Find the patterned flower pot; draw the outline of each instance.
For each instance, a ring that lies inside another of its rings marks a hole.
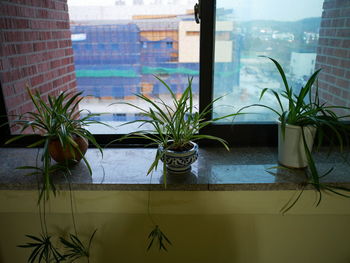
[[[161,144],[158,148],[158,151],[163,152],[165,151],[162,156],[161,161],[166,163],[167,170],[172,173],[185,173],[191,170],[191,164],[195,162],[197,160],[198,156],[198,145],[193,142],[189,142],[192,144],[192,148],[190,150],[186,151],[182,151],[164,150],[163,146]]]

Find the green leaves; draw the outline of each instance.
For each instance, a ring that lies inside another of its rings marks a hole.
[[[88,111],[85,117],[78,119],[80,113],[81,115],[83,110],[78,110],[78,106],[82,99],[82,92],[63,92],[56,96],[48,95],[46,100],[39,92],[32,93],[29,87],[27,87],[27,91],[35,108],[35,112],[27,112],[17,117],[19,118],[13,122],[21,127],[21,132],[25,132],[29,128],[35,132],[50,140],[57,139],[60,141],[62,147],[73,146],[73,148],[77,148],[77,146],[73,139],[76,135],[87,139],[93,143],[97,148],[101,150],[101,147],[97,144],[92,135],[83,128],[92,124],[104,124],[91,118],[99,114],[92,114]],[[26,134],[22,134],[7,141],[7,144],[26,136],[31,136]],[[44,139],[33,144],[28,147],[35,147],[41,144]]]
[[[141,112],[144,119],[132,121],[125,124],[139,123],[141,127],[146,124],[152,127],[145,130],[131,133],[122,138],[139,138],[148,139],[157,145],[162,145],[164,149],[181,150],[192,140],[197,140],[206,139],[215,140],[221,143],[228,149],[226,141],[213,136],[199,134],[200,130],[216,121],[226,118],[235,116],[241,113],[235,113],[220,117],[208,120],[206,118],[211,111],[212,104],[221,98],[216,99],[201,112],[196,111],[193,99],[192,84],[193,78],[188,78],[188,86],[178,98],[166,82],[156,76],[155,77],[166,87],[173,101],[165,103],[162,99],[152,100],[141,94],[136,94],[137,97],[142,100],[148,105],[148,109],[143,109],[138,106],[131,103],[123,103],[132,107]],[[162,153],[159,153],[154,160],[147,174],[157,167]]]
[[[306,83],[297,94],[293,92],[293,89],[289,86],[286,75],[281,65],[274,58],[266,57],[272,61],[280,75],[285,88],[278,93],[274,90],[267,88],[263,89],[260,95],[260,99],[268,92],[272,93],[276,100],[279,106],[279,110],[270,107],[263,104],[255,104],[242,108],[241,110],[251,107],[257,106],[269,109],[277,115],[281,124],[282,136],[285,136],[285,129],[287,124],[303,127],[308,126],[313,126],[317,128],[317,145],[321,146],[325,139],[330,145],[331,150],[334,145],[338,145],[340,151],[343,151],[344,146],[349,144],[350,127],[341,121],[350,115],[338,115],[336,111],[340,109],[348,111],[350,110],[348,107],[328,105],[324,102],[322,103],[319,97],[317,77],[322,69],[316,70],[310,77]],[[299,194],[291,198],[281,210],[284,214],[295,205],[302,195],[305,185],[312,185],[317,193],[316,206],[320,204],[323,192],[329,192],[346,197],[350,197],[349,195],[339,192],[339,190],[350,192],[350,189],[344,188],[340,189],[331,185],[325,184],[321,182],[320,178],[324,177],[331,173],[333,167],[321,175],[318,170],[310,149],[308,147],[305,138],[304,129],[302,128],[302,137],[305,151],[308,163],[308,167],[306,171],[307,178],[305,184]],[[288,104],[288,108],[284,109],[281,98],[287,99]]]
[[[88,243],[86,247],[75,234],[69,234],[69,239],[66,239],[62,237],[60,237],[60,241],[64,246],[65,250],[66,248],[66,254],[65,252],[64,257],[72,262],[80,258],[85,258],[89,259],[90,255],[90,250],[93,239],[97,230],[97,228],[90,237],[90,238]]]
[[[84,112],[78,109],[79,104],[83,98],[81,92],[71,92],[65,91],[56,96],[49,95],[45,98],[38,92],[33,93],[28,85],[27,92],[35,108],[35,112],[27,112],[19,116],[13,123],[21,127],[20,132],[23,133],[30,129],[35,133],[40,134],[42,138],[26,147],[37,147],[43,145],[43,150],[41,159],[43,168],[37,167],[36,172],[31,174],[37,174],[41,173],[42,177],[42,188],[39,197],[39,202],[44,197],[48,199],[52,190],[55,195],[56,189],[51,177],[52,173],[57,172],[60,168],[67,169],[63,167],[51,164],[51,158],[48,150],[49,144],[51,140],[58,140],[63,149],[68,149],[75,159],[76,152],[82,155],[78,145],[73,138],[79,137],[84,138],[91,142],[95,147],[99,149],[102,155],[102,149],[95,139],[93,135],[83,127],[93,124],[99,124],[108,125],[91,119],[100,114],[93,114],[88,111],[84,116],[78,116]],[[21,134],[7,141],[6,145],[27,136],[31,136],[31,134]],[[86,158],[83,156],[83,160],[87,166],[90,173],[92,173],[91,168]]]
[[[315,102],[319,99],[315,97],[315,101],[308,100],[306,99],[311,99],[312,88],[314,84],[321,69],[314,72],[307,82],[305,86],[301,88],[299,93],[295,94],[292,89],[289,85],[287,80],[286,75],[282,67],[275,59],[269,57],[265,57],[272,61],[276,67],[282,79],[284,86],[284,90],[279,93],[272,89],[267,88],[263,89],[260,95],[261,100],[266,92],[272,93],[276,99],[280,108],[280,112],[265,105],[263,106],[260,104],[255,104],[250,106],[261,106],[269,109],[279,116],[283,128],[287,123],[290,124],[300,126],[310,125],[314,124],[312,120],[308,117],[313,117],[318,115],[321,110]],[[288,109],[285,109],[283,106],[281,97],[287,99],[288,105]],[[282,115],[286,117],[281,120]]]
[[[53,262],[58,263],[67,261],[72,262],[80,258],[87,258],[89,263],[91,245],[97,229],[96,229],[90,237],[90,238],[88,243],[86,247],[75,234],[69,234],[69,240],[62,237],[58,238],[62,244],[65,251],[64,253],[60,252],[52,243],[52,237],[47,234],[42,234],[39,236],[27,235],[25,236],[31,240],[24,245],[20,245],[17,247],[23,248],[27,248],[32,249],[32,251],[28,258],[27,262],[30,263],[39,262],[37,263],[44,262],[49,263]]]
[[[23,248],[28,248],[32,249],[32,252],[29,257],[27,262],[30,263],[38,262],[38,263],[42,262],[42,261],[47,263],[54,262],[58,263],[64,260],[64,257],[51,242],[51,237],[46,234],[41,234],[41,236],[40,237],[29,235],[25,236],[32,240],[31,241],[23,245],[19,245],[18,247]]]
[[[150,240],[149,244],[147,248],[147,252],[151,248],[154,242],[157,243],[159,251],[160,250],[164,249],[163,250],[167,251],[166,245],[172,245],[170,241],[166,236],[161,230],[158,225],[155,225],[154,229],[151,231],[148,237],[149,241]]]

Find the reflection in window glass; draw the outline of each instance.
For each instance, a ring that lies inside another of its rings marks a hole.
[[[244,106],[259,102],[259,95],[264,88],[270,88],[278,90],[283,88],[279,74],[269,59],[258,57],[262,55],[272,57],[279,61],[283,67],[291,84],[296,91],[314,71],[319,37],[323,0],[302,1],[288,0],[284,1],[274,0],[260,0],[240,1],[218,0],[216,14],[215,57],[214,97],[225,95],[223,99],[214,106],[214,114],[223,115],[237,110]],[[271,112],[260,108],[251,108],[247,111],[258,114],[248,114],[239,116],[235,121],[250,122],[274,121],[277,117]],[[261,102],[277,109],[275,99],[266,93]]]
[[[85,96],[89,95],[80,106],[95,113],[110,113],[102,115],[100,119],[114,127],[124,122],[142,118],[142,115],[133,108],[119,102],[126,102],[135,104],[142,108],[146,106],[134,94],[142,94],[154,100],[161,99],[166,102],[172,98],[167,90],[153,75],[157,75],[167,82],[177,96],[180,96],[187,85],[188,76],[193,76],[193,90],[195,94],[196,105],[198,104],[199,60],[199,26],[194,22],[193,7],[196,1],[180,0],[176,1],[160,0],[145,0],[141,1],[129,0],[118,1],[68,0],[71,24],[72,40],[78,89],[82,91]],[[93,133],[115,133],[115,131],[102,126],[90,128]],[[138,128],[137,125],[118,128],[117,133],[126,133]],[[187,33],[196,32],[195,36]]]

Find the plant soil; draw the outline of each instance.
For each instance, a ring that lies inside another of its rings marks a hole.
[[[191,143],[188,143],[180,147],[174,147],[172,144],[169,148],[169,150],[171,150],[177,152],[189,151],[190,150],[194,147],[193,146]]]

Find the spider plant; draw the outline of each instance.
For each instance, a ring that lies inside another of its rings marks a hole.
[[[81,258],[86,258],[88,263],[90,262],[90,250],[93,239],[97,230],[95,230],[92,235],[91,235],[87,246],[84,245],[80,240],[77,235],[71,234],[69,235],[70,239],[70,240],[60,237],[60,241],[64,246],[64,247],[67,251],[64,255],[64,257],[72,262]]]
[[[69,234],[70,239],[66,239],[61,236],[59,239],[65,250],[64,252],[59,251],[59,249],[54,246],[52,239],[53,237],[45,233],[39,236],[27,235],[25,236],[31,240],[24,245],[20,245],[17,247],[23,248],[27,248],[32,249],[31,253],[26,261],[29,263],[39,262],[44,262],[49,263],[54,262],[58,263],[67,261],[70,262],[74,262],[81,258],[86,258],[88,263],[90,260],[90,250],[93,239],[95,234],[97,230],[95,230],[91,236],[86,247],[82,242],[77,236],[73,234]]]
[[[66,91],[61,93],[57,96],[48,95],[47,100],[37,91],[33,94],[31,90],[27,85],[27,92],[34,106],[34,111],[25,113],[20,115],[13,121],[13,125],[19,125],[21,134],[7,141],[6,144],[16,141],[24,137],[36,135],[40,135],[40,139],[26,147],[36,147],[43,145],[41,160],[43,164],[43,168],[25,166],[20,169],[34,169],[37,171],[32,174],[42,173],[42,188],[39,197],[39,202],[44,195],[48,200],[50,189],[55,195],[56,189],[50,175],[61,165],[52,165],[52,157],[50,156],[49,147],[51,141],[58,140],[62,148],[69,151],[75,160],[76,152],[81,156],[87,166],[90,173],[92,172],[89,163],[80,150],[77,143],[74,139],[78,137],[86,139],[99,149],[102,155],[102,150],[92,134],[83,127],[93,124],[104,124],[91,118],[97,115],[88,112],[82,118],[78,118],[86,111],[79,108],[79,104],[83,98],[81,92],[70,92]],[[34,134],[27,134],[30,130]]]
[[[23,248],[29,248],[33,249],[28,259],[28,263],[41,262],[43,262],[42,261],[47,263],[54,262],[58,263],[63,261],[65,258],[52,243],[51,239],[52,237],[46,234],[43,234],[39,237],[31,235],[26,235],[31,241],[23,245],[19,245],[18,247]]]
[[[163,250],[167,251],[166,244],[170,245],[172,244],[171,242],[161,230],[157,224],[155,227],[150,233],[148,237],[149,241],[150,240],[149,244],[147,248],[147,252],[151,248],[155,240],[158,244],[159,251],[160,250],[164,249]]]
[[[207,116],[210,116],[212,105],[222,97],[220,97],[214,100],[201,112],[196,111],[193,98],[192,85],[193,77],[189,77],[187,87],[178,99],[176,95],[165,81],[160,78],[155,76],[166,88],[171,97],[171,102],[166,102],[161,99],[153,100],[142,94],[135,94],[140,100],[146,103],[149,109],[144,109],[138,106],[128,102],[122,103],[130,106],[139,111],[144,118],[140,120],[136,120],[125,123],[124,125],[135,123],[139,123],[141,127],[147,124],[150,128],[128,134],[121,138],[139,138],[149,140],[151,145],[163,147],[163,151],[158,150],[154,159],[147,172],[147,175],[157,168],[159,162],[164,156],[167,150],[178,151],[185,151],[191,149],[191,143],[199,140],[206,139],[217,141],[223,145],[228,151],[229,149],[225,140],[215,136],[204,134],[200,134],[201,129],[213,123],[222,119],[236,116],[241,113],[236,113],[212,119],[207,119]],[[170,241],[150,216],[154,227],[148,237],[150,241],[147,251],[154,243],[158,244],[160,250],[166,250],[166,244],[171,245]],[[163,160],[163,172],[164,184],[166,187],[166,162]]]
[[[284,213],[293,207],[300,197],[306,185],[312,185],[317,193],[316,207],[319,205],[322,199],[322,192],[330,192],[339,195],[349,197],[350,196],[339,191],[340,190],[350,192],[350,189],[334,186],[321,182],[320,179],[332,172],[333,168],[321,174],[318,170],[310,149],[307,144],[305,131],[303,127],[312,126],[317,129],[317,147],[322,146],[325,140],[330,144],[330,151],[334,145],[338,145],[340,150],[343,151],[344,146],[348,145],[349,127],[343,120],[350,115],[338,115],[336,111],[341,110],[349,111],[350,108],[339,106],[328,105],[319,98],[317,78],[321,68],[315,71],[297,94],[289,84],[285,73],[281,65],[274,59],[270,57],[265,57],[272,61],[277,69],[282,79],[285,88],[279,92],[269,88],[263,89],[260,95],[260,101],[266,92],[270,92],[276,100],[279,106],[278,110],[264,104],[254,104],[243,108],[255,106],[266,108],[270,110],[276,114],[281,124],[281,128],[282,136],[285,137],[286,126],[289,125],[301,126],[302,138],[308,165],[306,172],[307,182],[304,184],[300,193],[296,198],[290,200],[282,209]],[[283,105],[283,100],[286,100],[287,107]]]
[[[135,123],[139,123],[141,127],[148,124],[151,128],[140,131],[129,133],[121,139],[130,138],[140,138],[149,140],[151,145],[157,146],[161,145],[165,151],[157,151],[155,158],[147,172],[149,174],[156,169],[166,150],[181,151],[187,150],[191,142],[205,139],[218,141],[229,151],[226,141],[218,137],[206,134],[200,134],[200,130],[209,125],[219,120],[235,116],[241,113],[236,113],[210,119],[205,118],[211,114],[212,105],[222,97],[220,97],[214,100],[201,112],[196,111],[193,99],[192,84],[193,77],[189,77],[187,87],[178,99],[176,95],[165,81],[160,78],[155,76],[166,88],[171,97],[171,102],[166,102],[161,99],[153,100],[142,94],[135,94],[139,99],[147,104],[149,109],[144,109],[138,106],[128,102],[124,103],[138,110],[144,118],[140,120],[136,120],[125,123],[124,125]],[[166,185],[165,161],[163,162],[164,184]]]

